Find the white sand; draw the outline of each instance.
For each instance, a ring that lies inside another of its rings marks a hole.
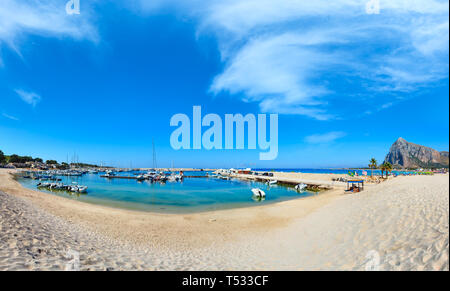
[[[380,256],[380,270],[449,270],[449,184],[448,175],[431,177],[400,177],[357,194],[346,195],[323,207],[305,218],[297,220],[285,228],[275,231],[271,234],[272,240],[259,240],[259,245],[255,240],[255,247],[262,250],[270,250],[270,256],[263,251],[258,254],[266,264],[263,268],[268,268],[294,270],[364,270],[373,256],[373,250]]]
[[[438,175],[431,177],[400,177],[372,187],[359,194],[344,194],[342,190],[330,191],[315,197],[284,202],[268,206],[184,215],[170,215],[146,213],[122,210],[87,204],[22,188],[4,169],[0,171],[0,203],[0,270],[35,270],[64,269],[67,260],[63,258],[69,248],[81,252],[81,269],[100,270],[111,268],[118,270],[236,270],[364,270],[367,263],[366,255],[373,250],[380,255],[380,270],[449,270],[449,184],[448,175]]]

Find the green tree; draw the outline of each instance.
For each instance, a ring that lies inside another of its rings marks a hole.
[[[384,163],[380,165],[381,175],[382,179],[384,176],[384,171],[386,170],[385,163],[384,161]]]
[[[386,177],[388,177],[389,173],[391,173],[393,169],[393,167],[391,163],[385,161],[380,167],[380,168],[382,172],[382,177],[384,177],[384,172],[386,173]]]
[[[14,154],[9,157],[9,162],[12,163],[20,163],[21,161],[20,157],[18,155]]]
[[[373,157],[370,161],[369,168],[371,168],[371,175],[373,178],[373,169],[376,169],[378,167],[377,162],[378,161],[374,158]]]
[[[0,164],[5,164],[6,162],[6,157],[2,151],[0,149]]]
[[[24,163],[28,162],[32,162],[35,160],[30,156],[25,156],[21,157],[21,162]]]
[[[32,162],[35,160],[30,156],[21,156],[14,154],[9,157],[9,162],[12,163],[21,163]]]
[[[48,165],[55,165],[59,163],[55,160],[47,160],[46,163]]]
[[[63,169],[64,170],[65,169],[69,169],[70,167],[68,163],[64,162],[62,162],[62,163],[59,167],[59,169]]]
[[[35,158],[34,161],[34,162],[43,163],[43,159],[39,158]]]
[[[387,176],[392,172],[393,168],[392,164],[388,162],[385,162],[385,164],[386,176]]]

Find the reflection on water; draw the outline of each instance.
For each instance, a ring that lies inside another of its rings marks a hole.
[[[266,200],[265,197],[257,196],[253,195],[252,198],[253,201],[257,202],[261,202]]]
[[[269,186],[260,182],[244,181],[233,179],[228,181],[212,178],[185,178],[182,182],[152,183],[148,181],[139,182],[135,180],[101,178],[100,175],[87,174],[81,177],[61,177],[64,184],[78,183],[89,187],[87,195],[72,194],[62,191],[55,192],[44,189],[38,189],[47,193],[87,202],[115,207],[138,210],[168,213],[184,213],[206,211],[259,205],[314,195],[310,192],[304,192],[300,193],[291,188],[280,186]],[[27,179],[18,180],[26,187],[35,190],[38,181]],[[252,197],[252,188],[261,188],[266,194],[265,198]],[[199,176],[199,173],[185,173],[185,175]]]

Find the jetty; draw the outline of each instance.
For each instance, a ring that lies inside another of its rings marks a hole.
[[[238,171],[228,170],[222,173],[220,170],[215,172],[220,175],[226,177],[234,178],[242,180],[255,181],[260,182],[267,183],[271,181],[277,181],[278,185],[295,186],[301,184],[307,185],[307,189],[314,190],[329,190],[339,188],[346,189],[347,183],[342,181],[322,180],[310,179],[301,177],[301,173],[297,173],[289,174],[291,173],[270,172],[248,171]]]
[[[137,180],[138,178],[134,176],[112,176],[103,175],[99,176],[102,178],[115,179],[124,179]]]
[[[300,184],[306,184],[308,189],[313,189],[328,190],[333,189],[336,187],[345,187],[347,183],[330,181],[314,180],[297,178],[275,177],[268,177],[262,176],[248,175],[238,174],[237,178],[257,181],[266,183],[270,181],[276,180],[281,185],[287,185],[294,186]]]

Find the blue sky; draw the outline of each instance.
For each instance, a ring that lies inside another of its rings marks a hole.
[[[216,167],[265,167],[272,168],[365,166],[371,157],[383,160],[391,144],[399,137],[440,150],[449,150],[449,101],[448,46],[449,34],[448,1],[380,1],[380,14],[366,14],[366,1],[348,0],[328,1],[270,0],[162,1],[105,1],[81,0],[80,15],[66,15],[66,0],[19,1],[2,0],[0,4],[0,148],[7,154],[15,153],[65,161],[76,153],[82,162],[103,163],[125,167],[152,166],[152,139],[156,143],[158,166],[171,166]],[[193,105],[201,105],[204,112],[222,115],[229,113],[279,113],[279,155],[275,161],[259,161],[259,150],[225,151],[176,151],[170,148],[170,118],[177,113],[191,114]]]

